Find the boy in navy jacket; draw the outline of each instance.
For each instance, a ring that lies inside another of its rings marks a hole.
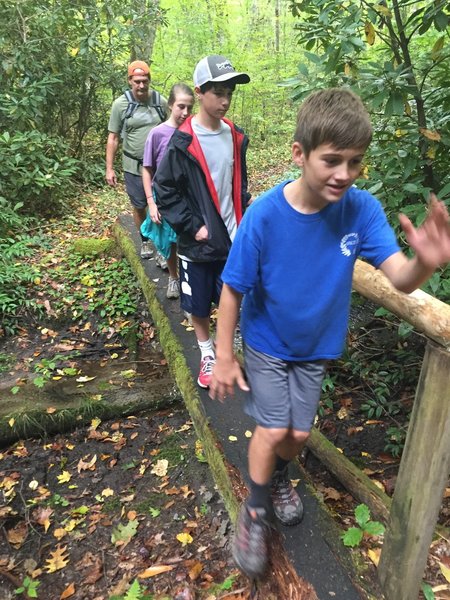
[[[225,118],[236,84],[248,83],[250,79],[247,74],[236,72],[228,59],[219,55],[204,57],[196,66],[194,73],[195,92],[200,106],[198,114],[187,119],[173,135],[155,176],[153,186],[159,211],[177,234],[182,309],[192,315],[192,322],[201,354],[198,385],[208,389],[215,360],[215,352],[210,335],[210,311],[213,303],[218,303],[222,285],[221,275],[232,242],[248,201],[246,164],[245,157],[248,141],[242,130]]]

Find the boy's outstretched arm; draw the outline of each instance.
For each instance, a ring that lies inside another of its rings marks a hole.
[[[243,295],[224,283],[220,299],[218,314],[216,341],[216,364],[214,368],[211,382],[209,388],[209,396],[213,399],[217,399],[223,401],[227,395],[234,396],[234,387],[236,383],[241,390],[248,391],[249,389],[238,361],[233,352],[234,335],[239,315],[239,311]]]
[[[405,234],[407,241],[416,254],[410,260],[401,252],[397,252],[382,263],[379,267],[396,288],[406,293],[410,293],[416,289],[429,278],[438,267],[450,261],[450,229],[449,216],[446,205],[431,194],[429,212],[421,227],[415,228],[407,216],[400,215],[400,223]]]

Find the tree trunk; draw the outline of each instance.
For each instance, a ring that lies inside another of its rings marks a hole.
[[[131,60],[143,60],[150,64],[156,35],[157,28],[160,22],[160,0],[134,0],[133,4],[135,13],[134,26],[134,34],[130,51],[130,55]]]

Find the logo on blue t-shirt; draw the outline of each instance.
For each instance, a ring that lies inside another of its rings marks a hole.
[[[359,244],[359,237],[358,233],[349,233],[344,236],[341,240],[340,244],[340,248],[343,255],[348,257],[357,253],[357,248]]]

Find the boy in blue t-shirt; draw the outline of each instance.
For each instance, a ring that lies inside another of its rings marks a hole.
[[[245,409],[257,422],[249,447],[250,494],[240,513],[236,528],[233,551],[236,563],[249,577],[259,577],[265,572],[268,562],[268,517],[272,510],[283,524],[292,525],[300,522],[303,512],[302,502],[287,476],[287,464],[300,452],[308,437],[317,409],[327,360],[340,357],[345,340],[355,259],[360,255],[382,271],[398,290],[410,293],[428,279],[438,266],[450,261],[450,229],[448,212],[444,204],[432,196],[429,213],[424,223],[417,230],[406,216],[400,214],[400,223],[415,256],[409,259],[401,252],[380,204],[372,195],[352,186],[360,173],[363,157],[373,135],[369,116],[358,96],[345,89],[329,89],[310,94],[299,110],[292,157],[303,173],[298,180],[284,182],[262,195],[247,211],[238,230],[222,275],[223,287],[220,300],[216,342],[216,363],[210,385],[210,396],[222,401],[234,392],[234,385],[248,392]],[[233,339],[242,299],[241,329],[243,338],[246,379],[233,352]]]

